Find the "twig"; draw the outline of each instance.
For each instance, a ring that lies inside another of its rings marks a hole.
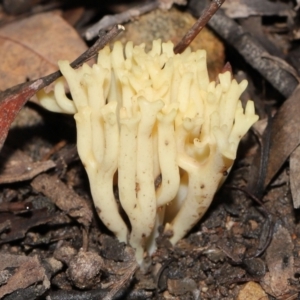
[[[213,0],[211,3],[205,10],[201,15],[196,22],[192,27],[185,35],[179,43],[174,47],[174,51],[177,55],[177,53],[182,53],[190,44],[199,33],[201,31],[211,18],[221,6],[225,1],[226,0]]]
[[[129,21],[130,20],[157,8],[159,5],[158,1],[154,1],[152,2],[147,2],[141,5],[132,8],[127,10],[127,11],[117,14],[113,15],[108,15],[104,16],[101,20],[86,30],[84,36],[87,40],[91,40],[96,37],[101,30],[104,30],[116,24],[122,24]]]
[[[268,107],[267,110],[267,117],[268,121],[267,126],[262,137],[262,139],[260,147],[260,159],[259,170],[256,183],[254,187],[254,195],[258,198],[262,198],[263,195],[265,190],[265,182],[267,173],[269,158],[270,149],[271,143],[271,139],[273,120],[270,109]]]
[[[268,216],[268,213],[265,207],[263,202],[258,198],[250,192],[247,190],[241,187],[234,186],[228,185],[223,186],[228,189],[240,191],[247,195],[247,196],[251,198],[251,200],[257,203],[262,207],[264,211],[264,215],[267,216]]]

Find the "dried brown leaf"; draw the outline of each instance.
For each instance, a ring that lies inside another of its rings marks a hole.
[[[266,292],[272,295],[277,299],[277,297],[290,292],[293,288],[289,285],[289,280],[294,277],[294,272],[293,243],[289,231],[284,227],[281,224],[277,223],[275,229],[272,241],[269,247],[266,252],[266,260],[269,272],[266,273],[261,283]]]
[[[0,89],[4,90],[12,86],[23,82],[29,79],[33,79],[41,77],[57,70],[57,61],[61,59],[66,59],[72,61],[87,49],[86,45],[74,29],[57,14],[50,12],[32,16],[32,17],[8,24],[0,29],[0,72],[1,82]]]
[[[39,162],[33,162],[30,157],[28,157],[25,153],[20,150],[14,152],[10,151],[13,149],[6,149],[7,151],[2,151],[0,155],[1,161],[5,163],[0,168],[1,173],[0,174],[0,184],[7,183],[18,182],[31,179],[40,173],[44,172],[56,166],[54,162],[50,160]],[[10,152],[9,156],[7,155],[8,150]]]
[[[271,145],[269,155],[269,161],[267,169],[267,173],[265,181],[265,185],[266,187],[277,173],[284,163],[300,143],[300,117],[299,119],[300,111],[300,86],[298,86],[291,96],[286,100],[277,113],[274,118],[273,123],[271,137]]]

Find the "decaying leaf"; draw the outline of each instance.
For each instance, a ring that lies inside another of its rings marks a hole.
[[[0,151],[6,138],[10,127],[16,116],[20,110],[30,97],[31,97],[41,88],[45,86],[42,79],[39,79],[34,81],[19,85],[1,93],[0,94]]]
[[[275,230],[272,241],[269,247],[266,252],[266,260],[268,267],[269,272],[266,273],[262,281],[262,285],[266,292],[272,295],[277,299],[278,296],[289,293],[292,288],[288,281],[294,277],[294,267],[293,248],[294,248],[290,234],[288,230],[279,223],[276,223]]]
[[[0,78],[1,76],[0,90],[4,90],[10,87],[23,82],[41,77],[57,70],[57,61],[61,59],[66,59],[72,61],[87,49],[86,45],[74,29],[56,13],[49,12],[49,13],[38,14],[7,25],[0,29]]]
[[[300,147],[298,146],[291,155],[290,158],[290,184],[294,208],[298,209],[300,206],[300,156]]]
[[[265,185],[266,187],[277,173],[284,163],[300,143],[300,117],[299,119],[300,111],[300,104],[299,100],[300,96],[300,86],[298,86],[294,92],[284,103],[280,108],[274,118],[273,123],[271,137],[271,144],[269,156],[269,162],[267,168],[267,173],[265,181]]]
[[[41,264],[37,256],[30,257],[13,255],[7,254],[0,254],[0,270],[3,270],[7,268],[17,268],[15,272],[8,280],[5,285],[0,287],[0,297],[2,300],[4,296],[13,292],[20,289],[24,289],[31,285],[36,284],[42,282],[45,289],[49,289],[50,285],[49,279],[47,278],[45,270]]]

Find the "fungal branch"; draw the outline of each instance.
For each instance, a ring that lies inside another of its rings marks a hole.
[[[77,124],[77,143],[79,156],[88,174],[92,195],[98,215],[107,228],[113,232],[120,241],[129,243],[136,251],[137,262],[142,263],[145,251],[151,252],[155,249],[154,240],[159,225],[165,225],[165,231],[171,232],[170,242],[175,245],[199,221],[208,208],[218,187],[222,184],[234,161],[239,142],[258,117],[255,113],[253,101],[248,101],[244,110],[239,99],[247,84],[246,80],[238,84],[228,71],[219,75],[219,83],[209,81],[206,63],[206,53],[203,49],[193,52],[188,48],[181,54],[175,54],[171,42],[165,43],[155,40],[150,52],[146,53],[143,45],[135,46],[129,41],[124,48],[120,42],[115,43],[113,49],[106,47],[99,52],[97,63],[91,67],[84,65],[78,70],[72,69],[67,61],[59,61],[59,67],[69,87],[72,99],[67,98],[62,78],[58,80],[52,93],[38,92],[40,104],[51,111],[73,114]],[[113,184],[118,185],[120,205],[116,200],[113,191]],[[130,227],[121,215],[119,204],[125,212],[130,222]],[[157,185],[157,178],[161,178],[161,182]],[[117,173],[117,183],[113,180]]]

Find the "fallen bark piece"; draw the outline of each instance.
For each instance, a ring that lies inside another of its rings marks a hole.
[[[6,243],[20,239],[25,237],[26,232],[30,229],[36,226],[50,222],[54,217],[48,213],[47,209],[38,209],[30,211],[28,214],[20,215],[20,216],[9,213],[0,213],[0,222],[4,227],[6,223],[10,225],[4,232],[0,237],[0,245]]]
[[[33,162],[30,157],[20,150],[18,150],[12,153],[10,148],[10,153],[8,157],[4,148],[0,155],[1,159],[4,163],[1,169],[0,180],[0,184],[18,182],[32,179],[37,175],[50,169],[57,165],[51,160],[44,161],[40,162]]]
[[[85,200],[68,187],[56,176],[52,176],[45,174],[41,174],[36,177],[31,183],[32,187],[37,191],[43,194],[49,198],[63,211],[73,218],[77,219],[77,221],[87,227],[90,225],[92,218],[92,211]]]
[[[50,287],[50,282],[46,275],[45,270],[36,256],[33,257],[19,256],[7,254],[0,254],[0,270],[7,268],[17,268],[15,273],[7,280],[6,284],[0,287],[0,297],[1,299],[6,295],[20,289],[25,289],[34,284],[39,284],[41,281],[45,291]]]
[[[300,175],[299,171],[300,167],[300,147],[298,146],[291,155],[290,158],[290,184],[294,208],[297,209],[300,207]]]

